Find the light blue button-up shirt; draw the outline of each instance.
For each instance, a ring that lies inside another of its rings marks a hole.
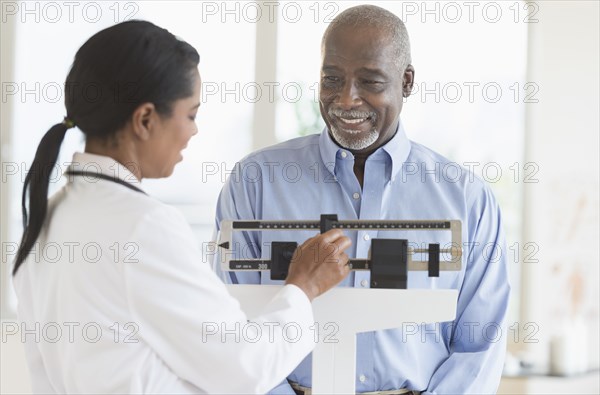
[[[396,134],[390,141],[370,155],[366,162],[362,189],[353,171],[354,158],[351,152],[336,145],[327,132],[295,139],[252,153],[237,164],[219,198],[216,219],[217,229],[222,219],[240,219],[318,220],[321,214],[337,214],[340,220],[366,219],[415,220],[458,219],[462,221],[463,258],[461,271],[442,271],[436,280],[429,278],[426,272],[408,272],[408,288],[446,288],[459,290],[456,321],[436,324],[407,323],[403,328],[358,334],[357,339],[356,392],[407,388],[428,393],[462,394],[467,393],[495,393],[500,379],[506,347],[506,330],[505,321],[510,289],[507,270],[507,257],[499,207],[489,187],[479,178],[428,148],[408,140],[401,123]],[[404,231],[356,231],[347,233],[354,243],[348,253],[350,257],[367,258],[372,238],[407,238],[410,246],[426,248],[428,243],[440,242],[441,248],[450,243],[450,232]],[[315,233],[276,231],[270,232],[235,232],[233,246],[237,258],[269,258],[271,240],[302,242]],[[225,282],[272,284],[269,272],[230,272],[221,274]],[[311,387],[311,359],[309,355],[288,378],[306,387]],[[369,287],[371,274],[367,271],[350,273],[341,286]],[[293,393],[286,382],[272,391],[276,393]],[[395,314],[384,306],[372,306],[385,314]],[[356,319],[361,320],[361,312],[356,310]]]

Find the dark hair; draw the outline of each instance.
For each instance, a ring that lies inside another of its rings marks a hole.
[[[175,101],[192,95],[194,78],[199,61],[199,55],[195,49],[166,30],[146,21],[132,20],[115,25],[99,32],[90,38],[77,52],[65,83],[65,102],[67,117],[85,134],[86,138],[108,140],[130,120],[133,113],[142,103],[153,103],[159,115],[170,116]],[[25,179],[22,198],[23,223],[24,229],[13,271],[14,276],[31,250],[41,231],[46,215],[48,200],[47,196],[50,175],[55,165],[69,122],[55,124],[44,136],[38,147],[30,170]],[[28,188],[29,192],[29,217],[26,205]]]

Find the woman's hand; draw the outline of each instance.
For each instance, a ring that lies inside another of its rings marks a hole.
[[[309,239],[297,248],[292,258],[289,269],[286,284],[294,284],[303,290],[311,301],[318,296],[337,285],[349,274],[348,255],[344,252],[351,244],[350,239],[344,235],[340,229],[334,229]]]

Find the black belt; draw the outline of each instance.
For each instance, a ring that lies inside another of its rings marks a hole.
[[[292,388],[294,391],[296,395],[308,395],[306,392],[300,389],[294,388]],[[411,391],[404,394],[409,395],[419,395],[422,393],[418,391]],[[357,393],[357,395],[361,395],[361,393]],[[373,392],[376,393],[377,393],[377,391]],[[383,392],[384,394],[387,392]]]
[[[363,393],[358,393],[355,395],[399,395],[403,394],[408,395],[419,395],[422,393],[419,391],[413,391],[405,389],[399,389],[397,390],[371,391]],[[296,395],[312,395],[312,388],[302,386],[294,382],[288,380],[289,383]]]

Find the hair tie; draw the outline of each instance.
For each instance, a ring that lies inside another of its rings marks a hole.
[[[65,116],[63,121],[62,124],[64,124],[67,128],[68,129],[72,128],[76,126],[74,122],[66,116]]]

